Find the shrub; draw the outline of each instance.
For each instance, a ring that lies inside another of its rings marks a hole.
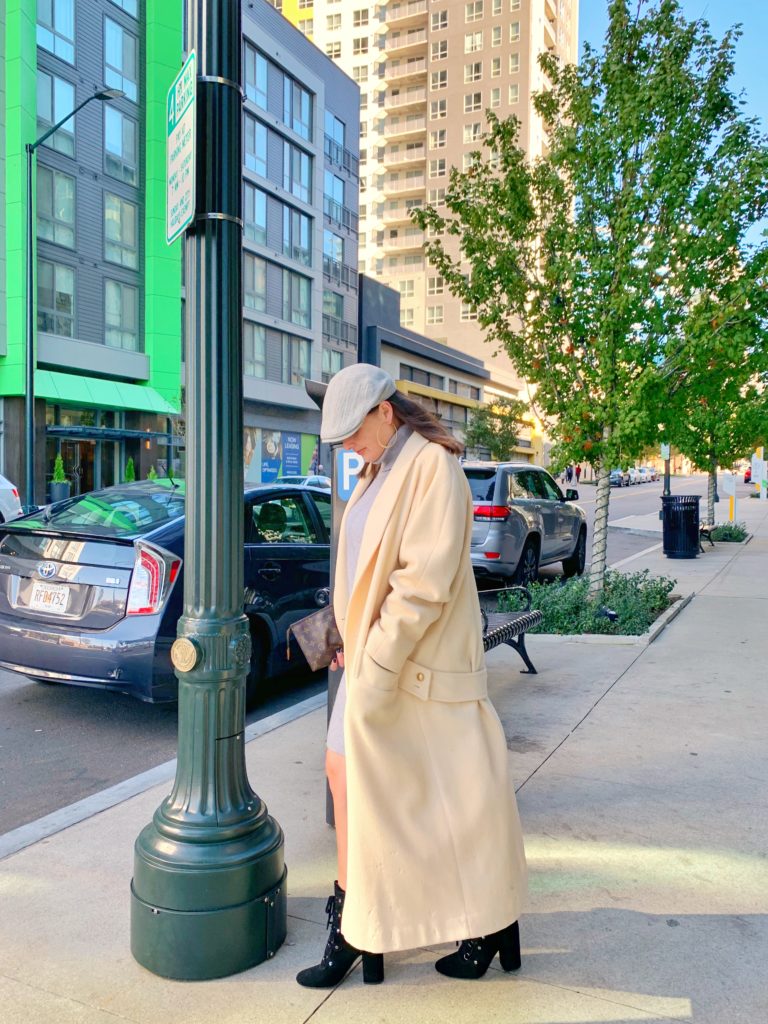
[[[147,475],[147,479],[152,480],[156,480],[158,476],[153,464],[149,470]]]
[[[52,478],[52,483],[62,483],[67,482],[67,477],[65,473],[62,456],[61,453],[57,453],[55,460]]]
[[[741,542],[745,540],[747,536],[747,531],[746,524],[742,523],[729,523],[718,524],[710,533],[712,541],[735,542]]]
[[[130,457],[127,462],[125,472],[125,482],[128,483],[135,482],[136,477],[134,463],[132,457]]]
[[[542,611],[543,623],[528,632],[569,635],[587,633],[622,635],[638,635],[644,633],[658,616],[670,605],[669,596],[676,581],[667,577],[654,577],[647,570],[637,573],[607,572],[602,599],[598,603],[588,599],[589,580],[584,577],[550,583],[536,583],[529,586],[532,597],[532,608]],[[523,596],[513,593],[499,595],[499,611],[518,610],[524,607]],[[605,612],[609,609],[617,615],[613,622]]]

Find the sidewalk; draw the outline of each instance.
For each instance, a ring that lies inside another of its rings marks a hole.
[[[678,592],[697,596],[651,646],[589,645],[532,636],[528,645],[539,675],[521,675],[516,654],[505,647],[489,654],[490,690],[506,730],[531,869],[531,896],[521,924],[523,969],[508,977],[495,966],[480,983],[452,982],[433,971],[436,948],[387,956],[385,985],[363,987],[359,969],[333,993],[302,989],[293,981],[296,970],[318,960],[325,940],[324,902],[335,874],[334,833],[324,825],[324,710],[317,708],[247,744],[250,780],[285,830],[290,895],[288,940],[275,959],[240,975],[213,982],[181,983],[159,979],[136,965],[129,951],[129,894],[133,841],[170,787],[164,782],[0,861],[0,1019],[5,1024],[244,1024],[248,1022],[335,1024],[617,1024],[690,1020],[696,1024],[764,1024],[768,1019],[768,861],[766,711],[764,640],[768,603],[768,509],[751,500],[748,523],[753,539],[746,545],[720,545],[691,562],[665,560],[657,548],[635,563],[678,578]]]

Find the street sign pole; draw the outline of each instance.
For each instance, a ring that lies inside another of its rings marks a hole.
[[[664,461],[664,484],[662,494],[664,496],[669,496],[671,492],[670,463],[670,456],[671,452],[669,444],[661,444],[661,457]]]
[[[286,896],[283,834],[249,783],[244,761],[245,683],[251,648],[248,620],[243,613],[243,485],[241,195],[241,33],[239,0],[186,0],[187,49],[198,54],[195,107],[198,150],[195,211],[185,238],[187,294],[186,313],[187,475],[184,606],[171,656],[179,681],[179,732],[177,774],[173,789],[136,840],[131,897],[131,947],[137,961],[156,974],[177,979],[209,979],[239,972],[273,956],[286,935]],[[169,230],[174,233],[183,219],[181,207]]]

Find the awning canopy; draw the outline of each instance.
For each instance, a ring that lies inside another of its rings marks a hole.
[[[89,378],[77,375],[38,369],[35,374],[35,395],[51,402],[129,411],[144,411],[167,416],[177,415],[180,411],[152,387],[105,379]]]

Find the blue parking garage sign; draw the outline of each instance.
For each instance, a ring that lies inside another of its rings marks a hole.
[[[336,488],[338,497],[345,502],[350,498],[356,484],[358,475],[364,464],[364,459],[355,452],[343,449],[339,449],[336,454]]]

